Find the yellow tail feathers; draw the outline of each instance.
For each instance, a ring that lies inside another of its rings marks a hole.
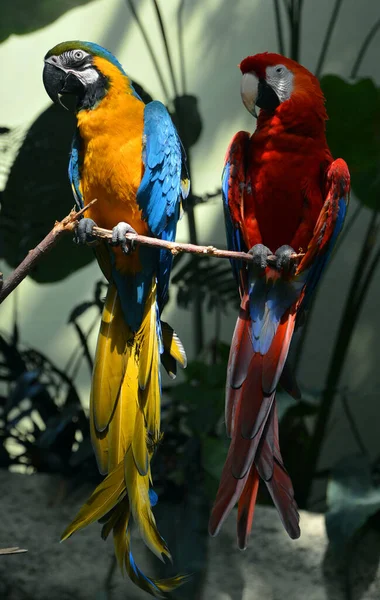
[[[146,302],[142,323],[138,331],[134,334],[125,322],[115,284],[110,283],[104,306],[96,353],[90,402],[90,427],[92,441],[100,472],[107,475],[62,535],[62,540],[97,520],[102,519],[103,525],[101,535],[105,540],[113,530],[115,553],[120,566],[138,586],[157,597],[162,597],[167,592],[184,583],[186,577],[179,576],[168,579],[156,581],[149,578],[142,573],[134,562],[130,547],[130,534],[131,516],[146,546],[159,558],[170,557],[169,549],[158,531],[151,506],[149,490],[151,480],[150,465],[156,441],[160,439],[160,350],[158,314],[156,303],[156,284],[153,280]],[[176,362],[186,367],[186,357],[181,342],[172,329],[166,323],[162,323],[163,363],[173,377]]]

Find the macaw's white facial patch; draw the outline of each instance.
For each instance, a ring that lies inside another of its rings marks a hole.
[[[268,66],[266,69],[266,80],[267,84],[271,87],[278,97],[280,102],[283,102],[290,99],[293,89],[293,83],[294,77],[293,73],[282,64],[279,64],[274,66]]]
[[[90,85],[96,82],[99,78],[99,74],[97,70],[92,65],[88,65],[81,69],[82,70],[69,69],[68,72],[71,72],[76,75],[77,78],[86,86]]]
[[[257,98],[259,81],[256,75],[251,72],[243,74],[241,82],[241,94],[242,100],[244,105],[251,114],[253,114],[255,109],[255,103]]]
[[[93,58],[91,54],[79,48],[64,52],[61,56],[61,65],[66,72],[74,74],[77,78],[85,87],[94,84],[100,77],[99,73],[93,64]]]

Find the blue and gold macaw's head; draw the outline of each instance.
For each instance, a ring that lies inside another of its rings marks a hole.
[[[76,110],[87,109],[92,109],[103,99],[111,87],[137,96],[130,81],[119,62],[109,51],[94,43],[78,41],[69,41],[58,44],[47,53],[44,59],[43,81],[46,91],[53,102],[62,104],[60,97],[65,94],[75,95],[76,99]]]

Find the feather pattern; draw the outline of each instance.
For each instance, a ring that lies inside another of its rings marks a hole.
[[[236,133],[227,152],[222,179],[222,191],[228,246],[230,250],[255,248],[273,255],[284,245],[304,254],[299,264],[288,268],[263,260],[248,266],[237,261],[231,266],[241,295],[240,310],[232,340],[227,372],[225,414],[227,433],[231,440],[209,524],[210,535],[216,535],[233,507],[238,502],[237,536],[239,548],[246,548],[252,525],[259,480],[265,483],[287,532],[292,539],[300,536],[299,519],[292,483],[283,463],[278,438],[278,422],[275,395],[279,380],[296,397],[301,396],[286,360],[298,315],[305,309],[343,225],[349,193],[349,176],[347,165],[340,159],[333,161],[326,142],[324,123],[327,117],[318,80],[305,69],[293,61],[277,54],[265,53],[246,58],[241,64],[241,71],[257,77],[258,88],[275,84],[265,81],[268,68],[283,65],[283,73],[291,71],[292,83],[291,99],[283,101],[278,99],[276,108],[266,106],[262,96],[256,132],[251,136],[246,132]]]
[[[92,390],[90,404],[93,408],[95,426],[98,432],[104,431],[108,426],[118,398],[126,367],[125,342],[133,336],[130,330],[122,318],[120,304],[115,285],[112,284],[108,287],[106,301],[103,309],[101,325],[99,333],[95,358]]]
[[[161,321],[161,327],[163,347],[163,352],[161,356],[161,361],[169,376],[172,378],[176,378],[176,368],[177,364],[182,368],[186,368],[187,364],[187,359],[185,351],[181,341],[175,331],[165,322]]]
[[[80,151],[81,145],[79,132],[77,130],[74,135],[72,143],[71,148],[68,172],[69,178],[71,185],[74,197],[78,210],[81,210],[84,206],[83,196],[81,191],[80,180]]]
[[[167,300],[172,254],[143,246],[125,255],[120,249],[100,242],[94,249],[101,269],[109,283],[97,344],[90,400],[90,431],[99,469],[106,477],[64,532],[62,540],[97,520],[102,521],[102,537],[107,538],[112,530],[116,557],[119,564],[137,585],[154,596],[162,597],[187,579],[181,576],[156,581],[145,576],[134,562],[130,545],[130,528],[135,525],[146,545],[160,558],[170,556],[167,546],[157,529],[152,509],[158,498],[152,488],[151,459],[161,435],[160,426],[161,385],[160,380],[161,354],[170,373],[175,376],[177,362],[182,367],[186,367],[186,356],[180,340],[167,324],[161,325],[161,312]],[[69,177],[76,203],[80,209],[96,197],[97,201],[85,215],[109,230],[124,220],[139,233],[169,240],[175,240],[177,222],[182,212],[182,202],[190,192],[184,151],[167,109],[159,101],[144,105],[117,59],[107,50],[89,42],[74,41],[60,44],[47,53],[45,61],[54,55],[58,62],[75,48],[86,52],[86,68],[97,70],[97,81],[103,89],[98,88],[87,95],[87,104],[78,104],[76,133],[72,145],[69,166]],[[74,66],[70,71],[72,77],[77,76]]]
[[[176,225],[180,215],[181,198],[185,199],[189,192],[189,182],[186,170],[186,162],[183,158],[183,149],[178,135],[167,110],[159,101],[153,101],[146,106],[144,112],[144,133],[143,160],[145,168],[144,174],[137,192],[137,202],[142,211],[143,218],[147,221],[150,231],[155,236],[170,241],[175,240]],[[159,259],[157,267],[158,293],[158,303],[161,311],[167,299],[169,278],[173,256],[168,250],[162,250],[159,254]]]
[[[254,512],[259,485],[259,475],[255,465],[253,464],[250,469],[243,491],[238,502],[238,519],[237,524],[238,548],[244,550],[247,546],[249,535],[251,531],[253,522]]]
[[[243,240],[241,231],[237,225],[240,213],[240,209],[245,186],[245,169],[246,171],[245,159],[250,136],[247,132],[241,131],[235,135],[226,153],[225,164],[222,176],[222,193],[226,232],[228,247],[234,251],[246,251],[247,249]],[[243,265],[239,261],[231,260],[231,266],[238,285],[241,270]]]

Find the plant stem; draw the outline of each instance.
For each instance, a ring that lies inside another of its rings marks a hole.
[[[170,97],[168,89],[156,58],[156,55],[151,44],[147,33],[142,23],[139,18],[138,14],[134,5],[133,0],[127,0],[130,10],[139,28],[149,53],[161,85],[167,103],[169,103]]]
[[[71,370],[70,380],[74,381],[79,371],[85,352],[82,345],[78,345],[73,351],[68,360],[64,370],[67,374]],[[87,346],[88,339],[94,329],[99,323],[99,318],[98,314],[94,320],[93,320],[85,334],[85,341]],[[91,377],[92,375],[92,368],[91,370]]]
[[[81,345],[83,349],[83,354],[82,356],[86,359],[90,373],[91,377],[93,372],[94,367],[93,360],[90,353],[87,342],[87,337],[83,332],[79,324],[75,321],[74,320],[73,325],[75,328],[80,341]]]
[[[161,32],[165,48],[168,64],[171,76],[174,93],[175,97],[179,96],[178,95],[178,90],[172,61],[167,37],[166,34],[165,28],[159,7],[157,0],[153,0],[153,2],[156,12]]]
[[[301,21],[302,8],[303,4],[303,0],[292,0],[288,9],[288,15],[290,28],[291,40],[290,58],[298,62],[299,60],[300,41]]]
[[[361,309],[363,305],[363,296],[360,291],[356,293],[363,279],[363,267],[366,263],[375,243],[377,226],[376,227],[377,213],[374,209],[371,217],[363,245],[358,259],[343,313],[334,349],[330,363],[325,386],[314,430],[306,456],[303,475],[298,490],[297,499],[301,507],[306,507],[310,494],[313,480],[330,416],[337,388],[341,375],[355,326]],[[360,296],[361,302],[355,301]],[[367,290],[368,283],[364,282]],[[374,270],[370,275],[373,276]]]
[[[68,232],[72,232],[75,228],[78,220],[81,216],[96,200],[93,200],[84,208],[77,212],[73,210],[60,222],[56,222],[53,228],[47,235],[34,249],[29,251],[28,255],[4,282],[0,292],[0,305],[7,297],[25,278],[31,270],[41,258],[55,246],[61,236]]]
[[[326,56],[331,39],[332,33],[336,23],[343,0],[336,0],[330,19],[323,42],[321,50],[315,72],[316,77],[320,77]]]
[[[351,79],[356,77],[361,64],[367,50],[372,40],[380,28],[380,18],[372,27],[366,37],[360,49],[357,57],[351,71]]]
[[[219,249],[212,246],[206,246],[190,243],[174,242],[165,240],[158,238],[128,232],[125,236],[127,240],[143,245],[159,249],[164,249],[168,250],[174,255],[183,252],[195,255],[208,255],[216,258],[240,260],[249,263],[254,260],[252,254],[244,252],[238,252]],[[112,237],[112,230],[94,226],[91,233],[94,238],[107,240],[111,243]],[[298,262],[306,256],[303,252],[299,254],[292,254],[291,258]],[[268,265],[276,262],[277,258],[275,255],[268,255],[266,258]],[[196,230],[192,235],[196,238]]]
[[[202,302],[201,288],[196,278],[195,277],[192,287],[192,296],[193,308],[192,315],[194,339],[194,349],[196,355],[200,353],[204,346],[204,324]],[[188,201],[187,209],[186,211],[188,223],[189,239],[191,244],[198,245],[198,238],[196,226],[193,197],[191,189]],[[192,181],[191,176],[190,148],[185,148],[188,163],[187,164],[190,181]],[[197,272],[196,265],[194,262],[194,271]]]
[[[348,421],[354,438],[362,454],[368,458],[369,458],[369,454],[367,449],[363,441],[351,410],[346,393],[342,393],[342,404]]]
[[[4,555],[15,554],[23,553],[27,552],[27,549],[22,549],[18,547],[12,547],[10,548],[4,548],[0,549],[0,555]]]
[[[380,249],[378,249],[375,255],[372,260],[370,265],[367,270],[367,272],[364,278],[362,278],[362,284],[358,292],[355,297],[356,306],[357,305],[359,309],[364,300],[367,292],[372,281],[373,276],[376,269],[380,260]]]
[[[278,43],[279,53],[283,55],[285,54],[285,49],[283,36],[283,32],[281,16],[280,8],[279,4],[279,0],[273,0],[274,4],[275,19],[276,23],[277,35],[277,39]]]
[[[185,2],[185,0],[181,0],[178,8],[177,15],[178,40],[180,63],[180,67],[182,94],[186,95],[187,91],[186,78],[185,59],[184,55],[183,32],[183,13]]]
[[[311,318],[310,317],[320,289],[321,289],[319,284],[314,292],[309,304],[308,313],[306,320],[303,326],[297,346],[292,354],[293,358],[293,366],[295,373],[296,373],[299,366],[306,340],[308,335],[311,322]],[[358,204],[354,212],[350,217],[339,236],[334,249],[333,255],[327,263],[324,269],[322,276],[323,278],[325,276],[332,262],[334,257],[356,221],[362,210],[362,205]]]

